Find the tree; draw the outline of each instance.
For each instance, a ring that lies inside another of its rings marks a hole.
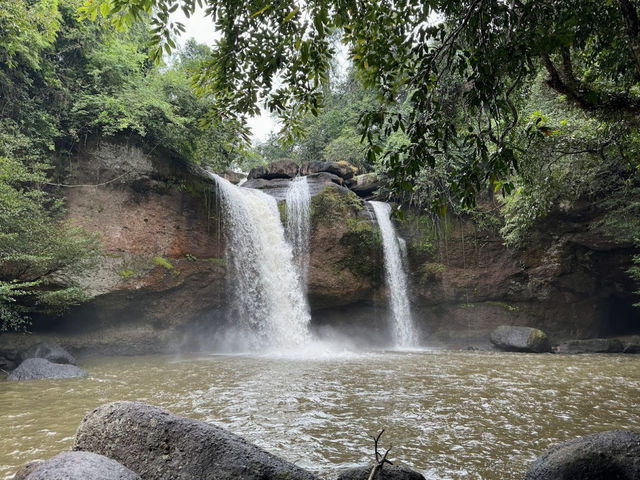
[[[410,180],[426,165],[434,166],[437,154],[457,155],[457,165],[451,175],[453,195],[464,203],[472,204],[477,190],[486,182],[499,185],[506,194],[514,189],[508,177],[517,168],[519,152],[513,138],[521,135],[517,102],[524,86],[540,72],[546,72],[546,82],[554,91],[582,109],[601,115],[627,115],[635,123],[639,109],[640,43],[637,6],[629,0],[603,2],[599,0],[483,0],[412,2],[406,0],[373,2],[314,0],[299,4],[293,0],[270,1],[210,0],[88,0],[84,8],[85,15],[112,14],[112,21],[119,26],[130,24],[144,12],[152,12],[156,47],[172,50],[173,36],[184,28],[169,19],[170,13],[181,7],[188,16],[201,4],[222,36],[198,77],[201,93],[212,96],[215,116],[226,119],[246,135],[242,124],[247,115],[256,114],[259,99],[282,119],[284,137],[298,136],[306,113],[317,114],[323,103],[323,87],[328,79],[334,34],[339,32],[365,85],[379,92],[378,107],[361,118],[370,159],[382,153],[396,189],[411,188]],[[443,89],[443,79],[455,72],[461,79],[464,127],[460,129],[460,119],[445,115],[437,94]],[[383,151],[379,139],[404,131],[409,141],[399,149]],[[397,110],[398,94],[409,92],[407,112]]]

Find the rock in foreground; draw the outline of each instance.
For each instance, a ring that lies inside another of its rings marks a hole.
[[[621,341],[616,339],[594,338],[595,339],[573,340],[562,343],[556,348],[556,353],[575,354],[598,353],[619,353],[623,351],[623,345]]]
[[[526,327],[510,326],[503,325],[498,327],[491,333],[490,338],[491,342],[498,348],[505,351],[543,353],[551,351],[551,345],[545,333],[538,329]]]
[[[425,480],[424,476],[418,472],[402,466],[389,465],[385,465],[382,469],[378,471],[374,477],[374,480]],[[369,466],[357,467],[348,469],[342,472],[339,476],[337,480],[368,480],[368,479],[374,466]]]
[[[31,463],[19,470],[13,480],[141,480],[140,476],[125,467],[114,460],[103,456],[88,452],[63,452],[43,462]]]
[[[29,358],[21,363],[6,379],[11,380],[53,379],[71,378],[80,377],[86,377],[88,373],[73,365],[53,363],[43,358]]]
[[[138,402],[116,402],[101,406],[89,413],[82,421],[77,432],[74,449],[98,453],[114,459],[141,475],[144,480],[183,480],[258,479],[262,480],[279,479],[314,480],[316,476],[296,466],[267,452],[222,428],[199,421],[177,416],[163,409]]]
[[[23,360],[31,358],[42,358],[47,360],[52,363],[63,364],[77,365],[76,358],[62,347],[56,343],[50,342],[41,342],[33,345],[20,354]]]
[[[550,449],[532,463],[526,475],[524,480],[635,480],[640,479],[640,433],[619,430],[594,434],[565,442],[555,446]]]

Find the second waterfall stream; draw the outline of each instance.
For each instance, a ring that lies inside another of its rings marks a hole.
[[[394,346],[401,348],[410,348],[418,345],[417,336],[413,322],[408,295],[408,286],[407,277],[403,262],[403,258],[400,240],[390,219],[391,209],[390,205],[383,202],[369,201],[372,206],[379,226],[383,244],[384,256],[385,277],[390,296],[390,307],[391,325],[394,338]]]

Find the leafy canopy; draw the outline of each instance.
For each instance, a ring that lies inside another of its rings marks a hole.
[[[245,118],[257,113],[260,100],[283,120],[282,136],[289,139],[301,134],[304,116],[317,113],[323,104],[323,86],[328,79],[335,35],[340,35],[365,85],[379,91],[377,107],[363,116],[361,122],[369,148],[369,158],[382,155],[396,190],[412,189],[412,180],[424,165],[434,167],[440,153],[453,160],[450,175],[453,196],[467,205],[473,203],[478,188],[487,182],[498,185],[506,194],[514,190],[508,176],[517,168],[520,152],[514,138],[520,134],[518,106],[525,84],[543,71],[549,86],[579,107],[603,115],[618,114],[636,116],[639,108],[640,40],[637,6],[630,0],[526,0],[404,1],[311,0],[299,3],[294,0],[87,0],[83,8],[84,16],[111,15],[111,22],[121,27],[129,25],[146,12],[153,15],[155,55],[163,48],[168,52],[175,46],[173,37],[185,28],[169,16],[180,7],[188,17],[201,5],[222,37],[197,77],[200,94],[212,96],[212,118],[225,119],[246,137]],[[462,102],[456,116],[450,116],[439,97],[447,78],[459,77]],[[408,141],[391,150],[384,150],[379,141],[396,133],[405,134]],[[398,109],[398,96],[407,93],[407,109]]]

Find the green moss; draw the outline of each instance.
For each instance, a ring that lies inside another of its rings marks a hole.
[[[360,211],[364,209],[363,203],[354,192],[341,190],[334,186],[328,185],[317,195],[313,197],[310,207],[311,221],[311,225],[314,230],[320,225],[330,225],[339,220],[355,216]]]
[[[513,312],[519,311],[519,307],[517,306],[511,305],[507,303],[499,301],[486,301],[488,302],[484,302],[488,305],[492,305],[500,307],[505,309],[506,310]]]
[[[286,225],[286,216],[287,218],[286,209],[286,203],[285,201],[281,201],[277,203],[278,208],[281,221],[282,225]]]
[[[163,267],[168,270],[172,270],[174,268],[172,264],[166,259],[160,256],[156,255],[153,259],[153,262],[155,265]]]
[[[206,259],[207,262],[213,263],[221,266],[226,267],[226,263],[225,259],[221,258],[211,257]]]
[[[423,285],[427,285],[434,282],[437,278],[440,273],[444,272],[446,268],[445,265],[439,263],[425,262],[420,266],[418,271],[419,277],[419,283]]]
[[[119,275],[124,279],[128,279],[134,276],[135,274],[136,273],[132,270],[129,269],[119,270]]]
[[[373,226],[369,221],[352,218],[347,219],[348,230],[340,240],[340,244],[348,248],[349,254],[342,260],[335,265],[337,270],[349,269],[357,277],[369,279],[374,284],[379,283],[384,277],[384,270],[382,254],[382,239],[378,228]]]

